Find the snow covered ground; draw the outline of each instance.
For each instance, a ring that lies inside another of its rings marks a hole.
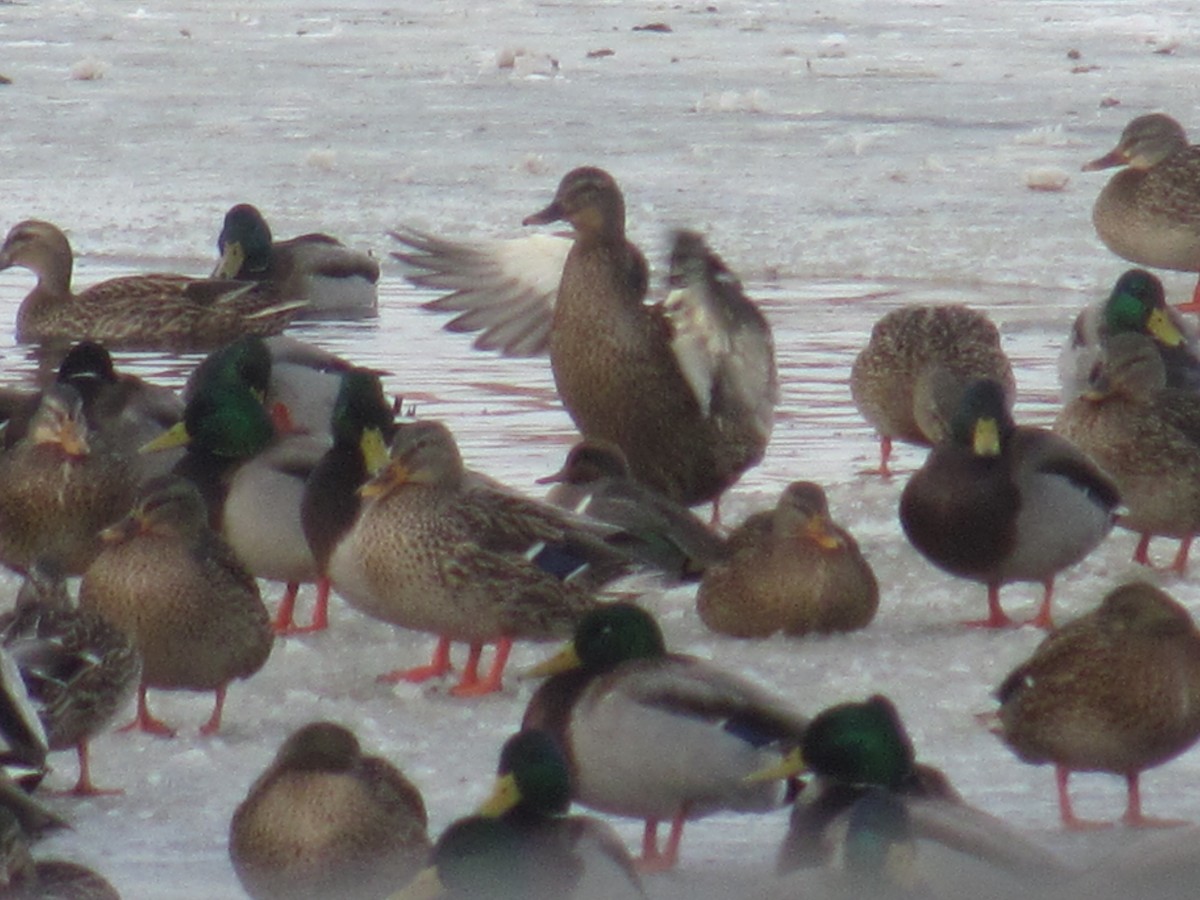
[[[1161,109],[1196,129],[1200,55],[1191,3],[875,0],[856,2],[382,2],[167,0],[158,3],[0,2],[0,151],[0,230],[35,215],[63,226],[76,246],[78,284],[138,270],[208,271],[224,210],[237,201],[258,204],[281,237],[322,228],[386,257],[388,228],[404,223],[454,235],[517,235],[522,217],[546,205],[561,175],[580,163],[605,166],[626,189],[631,233],[658,262],[671,226],[700,228],[761,301],[775,329],[784,393],[768,459],[735,488],[723,509],[728,522],[773,502],[784,483],[801,478],[825,482],[834,514],[858,536],[884,587],[879,616],[866,632],[838,638],[741,642],[708,635],[694,613],[692,590],[648,593],[673,647],[713,659],[781,692],[806,711],[884,690],[899,704],[923,760],[944,767],[965,797],[1079,862],[1101,857],[1137,834],[1060,835],[1050,770],[1025,766],[974,721],[1000,680],[1040,639],[1032,629],[988,635],[955,624],[983,611],[983,589],[935,572],[903,541],[894,512],[901,486],[923,452],[903,447],[892,482],[858,474],[877,460],[877,445],[851,405],[845,378],[875,319],[904,302],[967,301],[994,316],[1017,371],[1021,420],[1047,424],[1057,402],[1056,355],[1077,308],[1101,295],[1125,267],[1095,239],[1088,211],[1106,176],[1080,174],[1079,165],[1109,150],[1130,117]],[[95,742],[95,779],[127,793],[89,801],[50,799],[75,825],[41,844],[39,853],[80,859],[103,871],[130,900],[238,896],[224,847],[231,811],[288,733],[309,719],[332,718],[354,727],[366,747],[392,758],[423,789],[435,834],[484,796],[501,742],[516,725],[532,686],[514,681],[503,695],[464,703],[435,688],[377,686],[378,672],[424,660],[431,640],[381,625],[336,604],[329,633],[279,642],[263,672],[231,690],[223,733],[198,739],[209,697],[156,694],[155,712],[183,729],[176,741],[115,734]],[[387,387],[453,425],[470,464],[523,489],[559,465],[574,432],[557,403],[545,361],[502,360],[472,352],[466,339],[443,333],[389,261],[378,322],[304,325],[295,334],[389,372]],[[768,872],[787,823],[783,812],[756,817],[714,817],[687,828],[680,872],[651,881],[653,896],[739,896]],[[1120,532],[1059,582],[1060,619],[1089,610],[1118,579],[1150,577],[1197,610],[1195,582],[1132,567],[1133,536]],[[1144,778],[1148,812],[1200,820],[1200,755],[1193,751]],[[1124,784],[1108,776],[1077,776],[1072,783],[1081,816],[1116,818]],[[120,364],[176,384],[194,360],[133,353]],[[32,280],[25,270],[0,272],[0,321],[10,322]],[[24,379],[34,367],[27,350],[1,337],[3,380]],[[1037,588],[1019,585],[1004,592],[1011,610],[1033,610]],[[66,753],[49,786],[69,786],[75,765]],[[518,669],[549,649],[525,645],[513,654]],[[1172,298],[1191,290],[1190,277],[1165,277]],[[632,844],[639,824],[617,823]],[[15,589],[3,576],[0,603]]]

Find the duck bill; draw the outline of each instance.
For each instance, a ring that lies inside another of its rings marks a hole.
[[[516,806],[521,798],[520,790],[513,775],[509,774],[497,779],[490,795],[477,810],[478,815],[490,818],[498,818]]]
[[[1095,171],[1114,167],[1127,165],[1129,162],[1129,158],[1127,154],[1118,147],[1101,157],[1086,163],[1082,167],[1082,171]]]
[[[211,277],[221,279],[236,279],[242,268],[246,259],[245,251],[240,241],[229,241],[225,246]]]
[[[420,872],[408,886],[399,892],[391,895],[387,900],[435,900],[448,894],[447,890],[442,883],[436,867],[428,867]]]
[[[800,748],[796,747],[778,761],[774,763],[747,775],[742,779],[746,783],[757,783],[795,778],[807,770]]]
[[[842,539],[833,528],[832,522],[824,516],[814,516],[804,527],[805,537],[821,548],[827,550],[839,550],[843,545]]]
[[[568,644],[553,656],[521,673],[523,678],[541,678],[578,669],[582,664],[578,654],[573,644]]]
[[[190,443],[191,438],[184,423],[179,422],[155,438],[142,445],[138,450],[139,453],[152,453],[184,446]]]
[[[389,457],[387,444],[379,428],[366,428],[362,433],[359,444],[366,470],[371,476],[375,476],[383,470],[388,463]]]
[[[138,517],[130,515],[100,531],[99,538],[104,544],[119,544],[141,533],[144,529],[143,522]]]
[[[50,441],[60,446],[65,455],[72,458],[79,459],[87,456],[90,451],[84,427],[81,423],[73,419],[67,419],[57,424]]]
[[[556,200],[542,210],[534,213],[528,216],[523,220],[522,224],[526,226],[533,225],[543,225],[562,220],[564,217],[564,210],[560,203]]]
[[[1168,314],[1164,310],[1155,309],[1150,315],[1147,321],[1147,329],[1158,342],[1168,347],[1179,347],[1184,341],[1184,336],[1177,326],[1172,322]]]
[[[991,418],[979,419],[974,428],[972,435],[972,446],[975,456],[987,457],[998,456],[1001,449],[1000,444],[999,427],[997,421]]]
[[[401,463],[393,461],[382,468],[374,478],[364,484],[359,490],[360,496],[364,498],[377,498],[406,483],[410,480],[409,470]]]

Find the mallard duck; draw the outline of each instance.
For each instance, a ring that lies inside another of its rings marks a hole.
[[[282,330],[304,305],[301,301],[283,301],[251,282],[195,278],[181,275],[149,274],[110,279],[75,295],[70,290],[73,261],[71,247],[62,231],[48,222],[29,219],[12,227],[0,249],[0,271],[15,265],[26,268],[38,275],[38,284],[22,302],[17,314],[16,339],[23,343],[93,339],[111,347],[178,350],[214,347],[244,333],[271,334]]]
[[[891,475],[889,464],[894,439],[929,447],[944,438],[950,419],[967,384],[975,378],[991,378],[1003,385],[1009,407],[1016,391],[1011,365],[1001,346],[999,331],[986,315],[963,305],[912,305],[893,310],[874,324],[867,346],[857,355],[851,371],[850,386],[855,406],[880,435],[880,464],[878,474]]]
[[[1055,575],[1088,555],[1111,530],[1119,497],[1116,486],[1084,453],[1066,439],[1047,430],[1013,423],[1002,385],[987,379],[972,383],[962,397],[947,437],[933,448],[922,467],[910,479],[902,492],[899,510],[901,525],[911,544],[933,564],[954,575],[986,584],[988,596],[988,618],[971,624],[992,628],[1012,625],[999,603],[1000,586],[1013,581],[1038,581],[1044,585],[1043,601],[1031,624],[1052,628],[1051,607]]]
[[[294,604],[282,603],[277,613],[275,627],[277,633],[292,634],[323,630],[328,626],[329,566],[334,549],[352,529],[362,505],[359,488],[387,462],[387,445],[394,433],[393,413],[385,398],[379,376],[366,370],[351,370],[343,375],[341,387],[333,410],[331,424],[333,443],[312,469],[304,485],[300,509],[301,526],[317,572],[317,596],[312,622],[303,628],[294,623]]]
[[[231,279],[267,283],[280,299],[305,301],[302,316],[307,318],[348,317],[360,318],[377,315],[377,284],[380,274],[379,263],[367,253],[350,249],[333,237],[320,233],[307,234],[284,241],[274,242],[269,226],[259,210],[251,204],[237,204],[226,213],[218,241],[219,260],[212,274],[212,278]]]
[[[111,355],[105,347],[93,341],[81,341],[71,346],[63,356],[55,372],[54,381],[72,386],[80,395],[84,417],[90,430],[100,436],[108,447],[119,453],[132,453],[143,444],[178,422],[182,416],[184,404],[173,390],[125,373],[117,373]],[[24,437],[43,394],[39,391],[25,393],[10,412],[0,442],[7,448]]]
[[[90,779],[88,740],[105,728],[129,701],[140,678],[141,661],[128,635],[92,610],[77,608],[69,597],[62,575],[51,566],[35,563],[18,594],[15,610],[0,621],[0,640],[15,660],[44,730],[49,750],[75,749],[79,763],[79,775],[72,792],[78,796],[120,792],[98,789]]]
[[[1103,188],[1093,208],[1093,223],[1102,242],[1117,255],[1142,266],[1200,273],[1200,148],[1189,144],[1185,131],[1175,119],[1157,112],[1135,118],[1126,125],[1116,147],[1107,154],[1083,165],[1083,172],[1123,166]],[[1194,296],[1191,302],[1176,308],[1191,311],[1200,310],[1200,296]]]
[[[717,499],[745,470],[761,460],[771,432],[778,393],[770,328],[731,272],[695,232],[676,233],[670,263],[670,294],[661,304],[645,304],[649,283],[648,265],[640,251],[625,239],[625,201],[614,179],[601,169],[583,166],[565,175],[550,206],[524,219],[527,225],[567,220],[575,230],[575,240],[565,260],[553,304],[526,302],[517,310],[498,310],[517,289],[480,282],[480,265],[470,265],[473,247],[460,253],[442,243],[397,236],[414,250],[399,257],[425,273],[418,281],[456,289],[437,303],[437,309],[464,311],[450,326],[455,330],[492,329],[491,342],[525,350],[538,348],[548,319],[550,360],[560,397],[584,438],[610,441],[624,451],[634,477],[686,506]],[[465,256],[470,267],[457,278],[456,266]]]
[[[344,726],[331,722],[311,722],[288,737],[265,772],[259,776],[233,814],[229,835],[229,854],[242,887],[256,900],[291,900],[295,898],[381,898],[398,885],[404,885],[423,864],[430,848],[425,807],[419,791],[394,765],[381,757],[365,755],[355,734]]]
[[[4,897],[20,900],[121,900],[119,894],[104,878],[89,868],[73,862],[54,859],[35,860],[30,851],[30,842],[33,835],[7,807],[0,805],[0,893]]]
[[[205,359],[192,381],[182,423],[143,449],[154,450],[184,443],[188,451],[173,471],[195,483],[206,500],[210,526],[227,541],[242,564],[256,577],[283,582],[286,586],[279,615],[289,620],[301,584],[316,582],[318,572],[301,524],[301,506],[306,480],[330,444],[325,438],[303,433],[291,419],[287,406],[276,402],[268,412],[261,399],[273,369],[268,351],[260,339],[251,337],[222,349]]]
[[[807,721],[785,702],[734,675],[701,660],[667,652],[661,630],[651,614],[631,603],[617,602],[599,607],[579,621],[572,644],[530,673],[551,676],[536,691],[523,714],[522,729],[543,729],[555,738],[568,761],[574,798],[582,804],[606,812],[646,820],[640,867],[651,870],[675,867],[685,822],[721,810],[756,811],[776,807],[784,801],[784,790],[776,783],[748,783],[745,777],[775,762],[800,742]],[[657,824],[663,819],[671,821],[671,832],[664,849],[657,848]]]
[[[1072,621],[1047,637],[1028,660],[1012,671],[999,686],[999,736],[1024,762],[1055,765],[1061,821],[1067,829],[1084,829],[1097,826],[1074,816],[1067,784],[1071,771],[1102,771],[1125,776],[1129,798],[1122,822],[1131,827],[1165,824],[1142,813],[1138,778],[1143,771],[1170,761],[1200,739],[1200,635],[1186,609],[1161,590],[1138,580],[1113,589],[1096,610]]]
[[[827,865],[847,849],[846,824],[858,802],[874,791],[884,791],[903,807],[914,840],[937,845],[939,856],[959,855],[958,866],[964,870],[991,868],[1008,876],[1045,878],[1065,872],[1062,862],[995,818],[965,803],[942,770],[916,762],[914,747],[894,704],[886,697],[877,694],[861,702],[845,702],[828,708],[812,719],[797,753],[769,775],[784,777],[810,772],[816,779],[797,796],[787,835],[778,855],[778,872]]]
[[[186,403],[203,383],[215,380],[219,382],[236,381],[254,390],[267,410],[280,405],[285,406],[297,430],[320,436],[328,433],[332,411],[343,373],[354,367],[351,363],[314,345],[283,335],[277,335],[263,339],[253,335],[247,335],[229,343],[209,354],[190,375],[182,393]]]
[[[1140,333],[1153,340],[1166,368],[1166,382],[1169,387],[1200,392],[1200,344],[1193,330],[1175,310],[1167,305],[1161,280],[1145,270],[1134,269],[1126,272],[1120,277],[1103,303],[1085,308],[1075,320],[1068,344],[1064,348],[1059,361],[1060,376],[1064,389],[1064,403],[1069,402],[1087,389],[1088,380],[1101,355],[1103,346],[1111,336],[1126,333]]]
[[[711,630],[739,637],[765,637],[780,631],[790,635],[847,631],[867,626],[878,608],[879,588],[874,573],[851,534],[832,521],[823,489],[813,482],[794,482],[785,489],[774,509],[754,514],[734,530],[727,542],[727,559],[712,565],[705,571],[696,599],[699,616]]]
[[[44,391],[24,437],[6,452],[0,453],[0,562],[22,573],[37,559],[46,559],[69,575],[83,573],[100,548],[98,532],[129,509],[136,488],[137,472],[130,459],[95,439],[87,425],[79,392],[68,384],[55,384]]]
[[[1200,394],[1166,387],[1164,364],[1154,342],[1141,334],[1129,333],[1110,337],[1084,393],[1062,407],[1053,428],[1088,453],[1116,483],[1124,508],[1117,523],[1141,534],[1133,560],[1149,565],[1148,548],[1152,535],[1168,535],[1182,541],[1171,568],[1181,574],[1186,568],[1189,547],[1200,526]]]
[[[274,639],[256,581],[236,559],[231,549],[208,527],[203,499],[192,483],[172,475],[145,483],[129,516],[102,532],[105,547],[85,573],[80,588],[80,607],[95,611],[131,636],[143,660],[137,716],[130,727],[169,737],[174,732],[150,714],[145,697],[149,688],[215,691],[214,710],[200,733],[212,734],[219,730],[227,686],[235,678],[248,678],[264,666]]]
[[[392,442],[390,462],[361,489],[366,501],[351,532],[334,549],[328,569],[333,584],[349,603],[368,615],[396,625],[440,635],[432,664],[382,675],[384,681],[420,681],[447,673],[451,641],[468,642],[472,648],[462,679],[451,691],[457,696],[472,696],[500,690],[502,672],[514,639],[548,640],[568,635],[580,617],[594,606],[589,569],[604,570],[601,580],[624,571],[625,560],[558,510],[504,490],[469,482],[451,431],[441,422],[423,421],[399,427]],[[481,679],[476,672],[482,645],[495,642],[497,652],[489,674]]]
[[[554,484],[546,499],[559,507],[614,525],[618,531],[607,539],[639,560],[674,580],[695,581],[711,565],[725,555],[724,541],[688,509],[633,478],[624,455],[619,448],[606,442],[584,440],[571,449],[561,470],[537,481],[543,484]]]
[[[401,897],[519,897],[525,900],[633,900],[646,897],[633,861],[619,838],[608,824],[587,816],[565,816],[571,802],[570,779],[566,762],[552,738],[541,731],[521,731],[507,740],[501,751],[496,784],[477,816],[454,822],[439,840],[432,856],[433,866],[421,874]],[[471,820],[495,821],[503,827],[473,826]],[[474,885],[482,892],[471,892]]]

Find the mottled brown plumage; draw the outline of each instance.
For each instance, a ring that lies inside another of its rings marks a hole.
[[[90,781],[88,749],[89,740],[108,726],[132,696],[141,674],[141,659],[128,635],[95,611],[74,606],[60,573],[41,564],[33,568],[19,592],[15,609],[0,622],[3,644],[15,660],[43,727],[50,750],[76,749],[80,773],[72,793],[83,795],[103,792]]]
[[[649,273],[642,252],[625,238],[625,201],[613,177],[598,168],[579,168],[565,175],[550,206],[525,220],[536,225],[565,219],[577,235],[563,268],[550,336],[551,363],[560,397],[584,438],[607,440],[623,449],[635,477],[687,505],[716,499],[748,468],[762,459],[771,431],[776,392],[772,342],[767,321],[741,292],[740,285],[697,235],[680,233],[671,261],[672,295],[661,305],[646,304]]]
[[[305,304],[294,301],[283,301],[268,289],[261,289],[256,283],[199,278],[170,274],[147,274],[110,279],[74,295],[70,289],[74,255],[63,232],[49,222],[27,220],[12,227],[0,251],[0,271],[15,265],[26,268],[38,275],[38,284],[22,302],[16,318],[16,339],[24,343],[94,339],[111,347],[149,349],[200,349],[218,346],[246,333],[265,335],[280,332]]]
[[[878,582],[852,535],[832,522],[822,487],[810,482],[796,482],[786,487],[775,509],[756,513],[735,529],[727,541],[727,558],[708,567],[697,595],[697,608],[701,618],[711,630],[741,637],[764,637],[780,631],[790,635],[851,630],[867,626],[874,616],[879,602]]]
[[[406,883],[424,862],[430,848],[425,808],[419,792],[394,765],[379,757],[364,755],[353,732],[332,722],[313,722],[297,730],[285,741],[272,763],[256,781],[234,813],[230,828],[229,853],[240,882],[254,900],[341,900],[379,900]]]
[[[857,355],[851,371],[850,387],[854,402],[865,419],[877,430],[881,441],[880,474],[890,474],[888,463],[893,439],[930,447],[942,439],[966,385],[975,378],[991,378],[1002,384],[1010,407],[1016,389],[1010,362],[1001,347],[998,329],[984,314],[963,305],[913,305],[891,311],[874,324],[867,346]]]
[[[1061,818],[1067,827],[1087,826],[1072,814],[1066,779],[1072,771],[1103,771],[1125,776],[1130,797],[1123,821],[1129,825],[1158,824],[1142,815],[1137,781],[1141,772],[1174,758],[1200,739],[1200,635],[1185,609],[1163,591],[1144,582],[1133,582],[1118,587],[1105,597],[1098,609],[1069,623],[1046,638],[1027,661],[1016,668],[998,688],[1000,736],[1026,763],[1054,763],[1058,776]]]
[[[131,636],[143,659],[137,726],[155,733],[171,733],[166,726],[150,717],[144,699],[148,687],[217,692],[213,715],[201,730],[203,734],[218,731],[226,686],[234,679],[250,677],[265,664],[274,638],[256,580],[239,564],[230,547],[208,528],[203,501],[191,482],[171,476],[146,483],[130,515],[104,532],[105,548],[84,575],[80,590],[80,606],[99,613]]]
[[[351,604],[367,614],[396,625],[439,635],[442,641],[433,667],[394,673],[387,677],[417,680],[447,672],[448,641],[463,641],[476,647],[497,641],[500,669],[512,639],[548,640],[569,635],[581,615],[594,606],[590,560],[604,571],[615,562],[616,554],[554,508],[468,477],[452,435],[441,422],[420,422],[400,427],[393,441],[390,464],[361,490],[367,499],[350,534],[335,548],[328,569],[334,585]],[[500,672],[495,666],[486,681],[477,680],[471,663],[455,693],[468,694],[500,689]]]
[[[23,573],[38,559],[45,560],[67,574],[81,574],[100,550],[99,531],[126,513],[136,490],[137,472],[129,459],[116,452],[105,440],[96,438],[87,428],[80,394],[70,385],[56,384],[46,390],[23,438],[0,456],[0,562]]]
[[[1132,262],[1155,268],[1200,272],[1200,147],[1189,145],[1183,126],[1166,114],[1156,113],[1133,118],[1124,129],[1116,147],[1107,154],[1084,165],[1084,172],[1120,166],[1100,193],[1093,208],[1093,223],[1100,238],[1111,251]],[[1196,307],[1195,296],[1188,308]]]
[[[1200,393],[1166,387],[1164,363],[1152,340],[1138,333],[1110,337],[1083,393],[1062,408],[1053,428],[1089,454],[1117,484],[1125,509],[1117,523],[1142,534],[1134,559],[1146,564],[1148,543],[1151,535],[1166,535],[1182,540],[1172,568],[1183,572],[1191,540],[1200,528]]]

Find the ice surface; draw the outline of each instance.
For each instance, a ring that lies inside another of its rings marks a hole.
[[[1020,418],[1047,424],[1057,401],[1055,359],[1074,312],[1104,291],[1126,266],[1097,241],[1089,212],[1105,174],[1080,174],[1079,165],[1109,150],[1130,117],[1163,109],[1194,129],[1200,63],[1191,2],[869,1],[820,4],[787,2],[365,2],[166,0],[152,4],[0,1],[0,149],[0,229],[34,215],[60,224],[74,241],[78,284],[143,270],[209,271],[223,212],[236,201],[257,203],[281,237],[322,229],[386,258],[386,230],[403,222],[447,235],[518,235],[522,217],[546,205],[561,175],[578,164],[604,165],[626,189],[631,233],[660,267],[669,228],[700,228],[762,303],[775,329],[783,394],[769,457],[734,490],[723,509],[729,522],[770,503],[790,479],[824,481],[834,514],[858,536],[884,587],[880,615],[866,632],[837,638],[743,642],[709,636],[695,617],[690,589],[648,594],[674,648],[710,657],[785,694],[806,711],[883,689],[897,701],[923,759],[944,767],[965,796],[1075,860],[1093,860],[1138,837],[1123,831],[1072,837],[1058,833],[1051,770],[1024,766],[974,721],[996,684],[1040,639],[1032,630],[986,635],[955,624],[983,612],[983,588],[944,577],[918,558],[901,536],[894,511],[905,473],[921,463],[922,451],[902,447],[891,483],[858,474],[877,460],[877,445],[849,402],[848,366],[878,316],[904,302],[968,301],[995,317],[1018,374]],[[424,791],[435,833],[484,797],[500,744],[517,722],[531,686],[513,681],[505,695],[463,703],[436,689],[376,686],[376,673],[424,660],[432,640],[375,623],[337,603],[330,633],[280,642],[263,673],[232,688],[223,733],[198,739],[209,697],[154,694],[155,712],[183,729],[176,741],[112,734],[94,744],[95,779],[127,794],[86,801],[51,799],[75,827],[44,842],[38,853],[75,857],[104,871],[130,900],[238,896],[225,848],[230,813],[287,733],[311,718],[337,718],[402,767]],[[469,463],[524,489],[559,465],[573,437],[544,363],[473,354],[466,339],[443,333],[389,260],[378,323],[302,325],[295,334],[387,371],[388,388],[454,425]],[[687,828],[680,873],[651,881],[653,896],[744,896],[746,883],[766,875],[787,824],[784,813],[712,818]],[[1130,566],[1133,536],[1120,532],[1059,582],[1059,617],[1088,611],[1117,579],[1150,576],[1195,609],[1195,583]],[[1148,811],[1200,820],[1200,759],[1194,751],[1144,778]],[[1077,776],[1072,783],[1080,815],[1116,818],[1124,784],[1109,776]],[[141,373],[178,383],[190,361],[142,353],[118,358]],[[0,273],[0,320],[9,322],[33,279],[22,269]],[[28,377],[34,361],[7,336],[0,343],[4,381]],[[1019,615],[1034,609],[1036,587],[1006,589],[1005,603]],[[50,787],[72,784],[74,760],[61,754]],[[1185,297],[1191,278],[1167,274],[1169,296]],[[539,659],[545,648],[517,647],[515,669]],[[1059,172],[1069,177],[1060,190],[1031,190]],[[639,824],[618,823],[632,845]],[[671,31],[633,30],[660,21]]]

